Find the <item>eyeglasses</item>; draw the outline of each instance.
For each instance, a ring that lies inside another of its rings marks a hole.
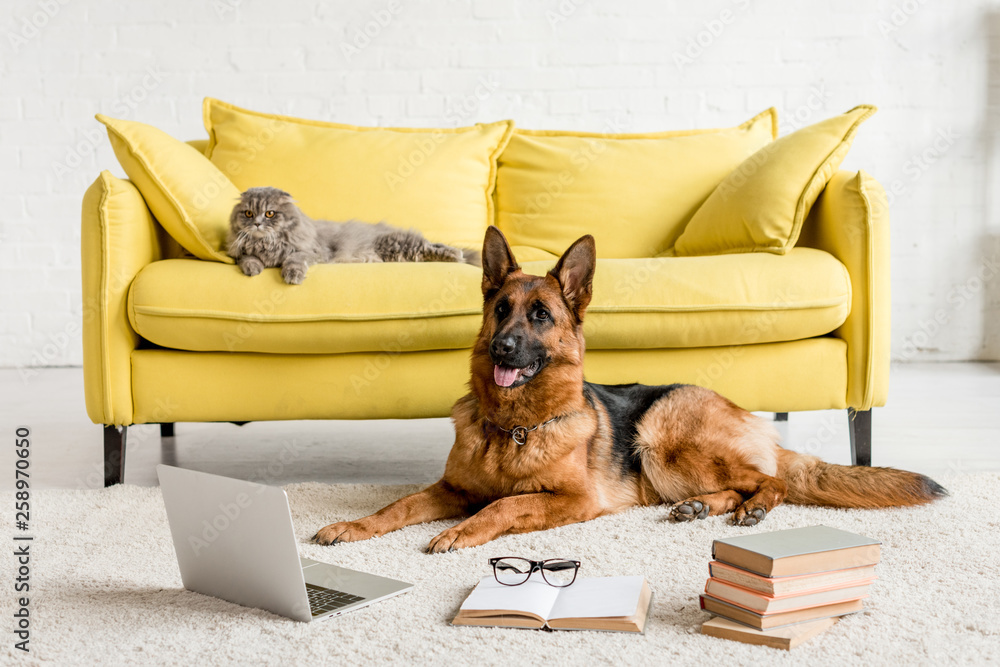
[[[565,587],[574,583],[581,561],[557,558],[540,561],[534,561],[518,557],[489,558],[489,563],[493,568],[495,578],[501,585],[514,586],[525,583],[535,571],[540,571],[544,582],[555,587]]]

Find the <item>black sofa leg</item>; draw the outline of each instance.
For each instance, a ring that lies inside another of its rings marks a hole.
[[[104,486],[107,487],[124,482],[125,456],[128,426],[122,426],[120,430],[116,427],[105,425],[104,430]]]
[[[175,437],[174,423],[160,423],[160,432],[161,438]]]
[[[850,432],[851,456],[853,465],[871,466],[872,425],[871,418],[871,410],[856,410],[849,407],[848,413]]]
[[[774,417],[774,421],[779,422],[788,422],[788,412],[776,412]]]

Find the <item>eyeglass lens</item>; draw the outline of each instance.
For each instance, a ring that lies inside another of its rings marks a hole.
[[[524,583],[529,577],[532,570],[532,566],[530,560],[519,558],[501,558],[494,564],[494,571],[498,582],[505,585],[516,585]]]
[[[546,581],[550,585],[559,587],[571,585],[575,579],[577,571],[577,565],[571,561],[560,559],[554,559],[543,562],[542,567],[542,574]]]

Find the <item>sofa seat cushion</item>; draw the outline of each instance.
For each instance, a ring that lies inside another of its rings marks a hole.
[[[312,266],[303,285],[284,285],[276,268],[249,279],[234,266],[185,258],[153,262],[141,271],[130,288],[128,309],[131,324],[142,337],[159,346],[183,350],[277,353],[325,353],[386,352],[386,364],[394,354],[405,351],[471,348],[478,331],[481,315],[480,271],[472,266],[445,263],[359,264]],[[650,349],[735,345],[804,339],[829,333],[843,323],[850,309],[850,285],[845,267],[824,251],[797,247],[784,256],[758,254],[652,259],[599,259],[593,298],[584,326],[590,349]],[[550,260],[523,263],[525,273],[543,274],[555,263]]]
[[[244,276],[238,267],[194,260],[178,259],[151,263],[137,276],[130,291],[129,316],[135,330],[147,340],[163,347],[195,351],[229,351],[277,353],[325,353],[451,349],[471,347],[481,316],[480,269],[466,264],[438,263],[332,264],[311,266],[303,285],[287,285],[282,281],[279,269],[266,269],[256,277]]]

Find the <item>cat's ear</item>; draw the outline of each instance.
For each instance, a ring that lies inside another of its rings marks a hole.
[[[573,311],[578,321],[582,322],[584,313],[591,300],[592,294],[592,284],[596,266],[596,245],[593,236],[587,235],[579,239],[570,246],[550,272],[551,276],[555,277],[567,302]]]
[[[482,288],[483,294],[488,298],[491,293],[500,288],[509,274],[520,268],[503,233],[497,227],[490,225],[486,232],[482,254],[482,265],[483,269]]]

